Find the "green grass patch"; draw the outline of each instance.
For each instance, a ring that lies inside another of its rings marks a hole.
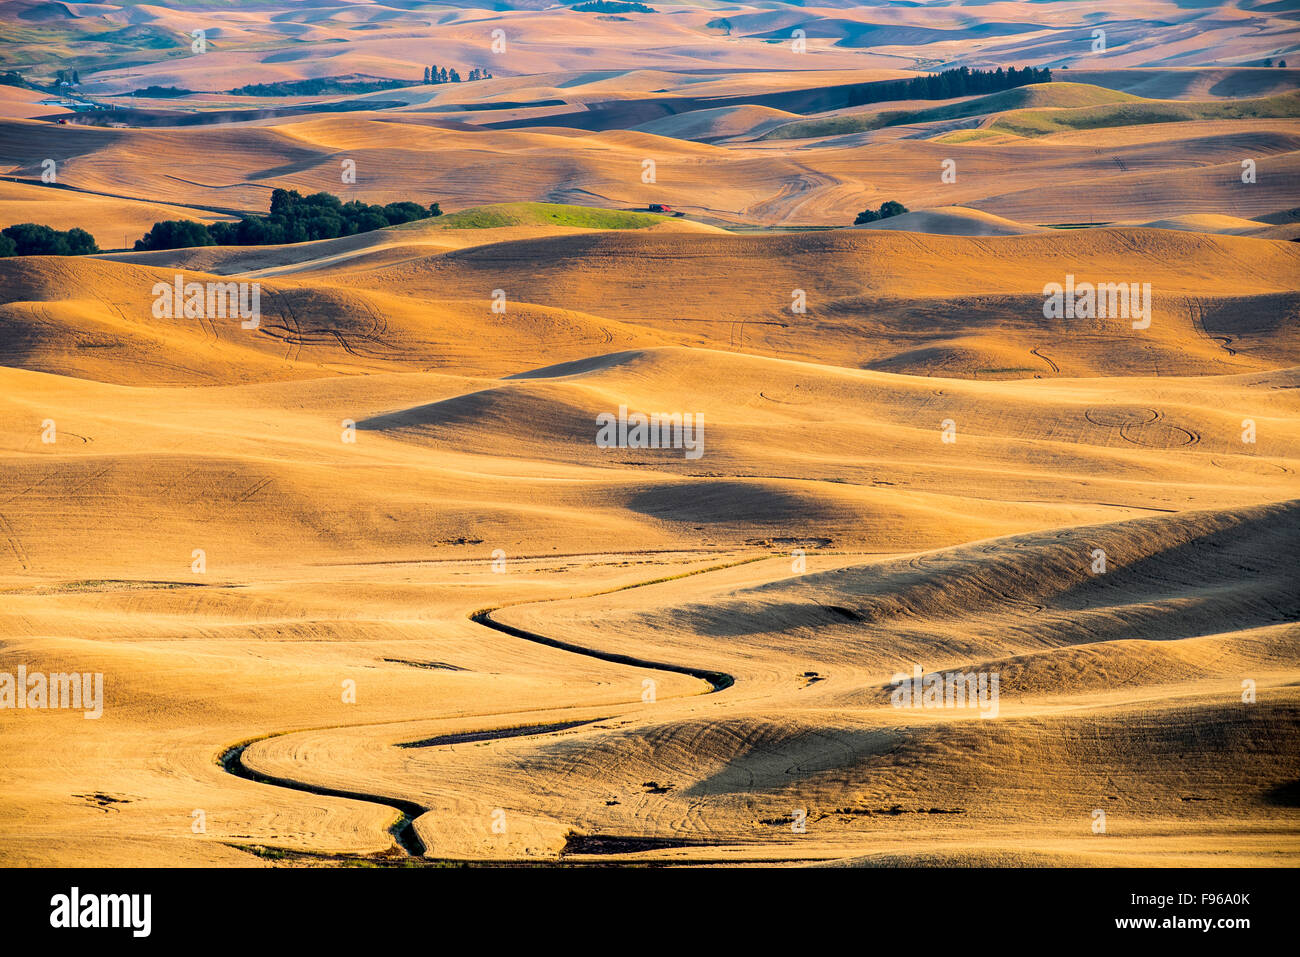
[[[988,129],[1029,137],[1041,136],[1063,131],[1109,128],[1150,124],[1221,119],[1287,118],[1300,117],[1300,91],[1260,98],[1225,101],[1193,102],[1150,100],[1065,109],[1036,109],[1010,112],[995,119]]]
[[[950,144],[958,144],[1000,137],[1006,134],[1002,132],[985,129],[963,129],[949,132],[933,138],[930,142]]]
[[[1036,107],[1074,108],[1112,103],[1138,102],[1141,98],[1089,84],[1053,82],[1023,86],[946,105],[915,110],[873,110],[792,122],[769,131],[758,139],[796,139],[862,132],[898,125],[964,118],[992,113]]]
[[[670,216],[648,213],[622,211],[572,205],[531,202],[522,202],[474,207],[441,216],[433,221],[423,221],[418,225],[457,229],[480,228],[495,228],[518,225],[553,225],[595,229],[636,229],[645,228],[670,220]]]

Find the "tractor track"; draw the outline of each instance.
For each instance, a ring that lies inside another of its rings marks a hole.
[[[415,831],[414,820],[433,809],[415,802],[371,792],[314,785],[284,777],[268,775],[253,770],[244,763],[244,753],[253,744],[312,729],[291,729],[244,740],[222,750],[215,760],[227,773],[251,781],[310,794],[337,797],[386,806],[397,812],[397,820],[388,828],[396,846],[413,858],[423,857],[427,849]],[[708,695],[733,686],[735,679],[729,674],[684,665],[646,660],[632,656],[589,648],[501,623],[490,617],[494,608],[475,611],[469,617],[473,622],[513,637],[607,662],[695,677],[709,683]],[[510,729],[485,730],[431,738],[404,746],[450,746],[470,740],[492,740],[535,733],[555,735],[583,723],[560,722],[525,727],[510,735]],[[712,572],[771,557],[765,553],[759,556],[685,573],[684,577]],[[661,583],[663,578],[612,589],[619,591]],[[374,721],[358,725],[339,726],[340,731],[378,726]]]

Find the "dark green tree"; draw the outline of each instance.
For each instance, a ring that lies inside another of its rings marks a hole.
[[[907,208],[900,203],[891,200],[883,203],[878,210],[867,209],[858,214],[853,225],[860,225],[899,215],[908,212]]]
[[[170,221],[158,223],[136,245],[136,249],[160,249],[204,245],[272,245],[303,242],[356,234],[439,215],[442,211],[436,202],[426,208],[414,202],[404,201],[378,206],[355,200],[345,203],[332,193],[320,192],[304,196],[295,190],[278,188],[272,191],[268,216],[243,216],[237,223],[219,222],[206,227],[192,221]]]
[[[205,224],[188,220],[172,220],[155,223],[148,233],[133,245],[136,250],[156,250],[216,245]]]
[[[77,227],[63,232],[41,224],[26,223],[7,227],[0,234],[5,240],[3,247],[12,251],[0,255],[82,255],[100,251],[93,238],[88,232]]]

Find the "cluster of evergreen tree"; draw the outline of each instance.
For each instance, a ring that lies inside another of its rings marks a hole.
[[[45,225],[25,223],[7,227],[0,231],[0,257],[36,255],[80,255],[100,252],[91,234],[79,228],[61,231]]]
[[[413,202],[398,202],[381,206],[352,201],[344,203],[336,196],[323,192],[303,196],[295,190],[275,189],[272,194],[269,216],[245,216],[235,223],[223,222],[204,224],[187,220],[156,222],[147,234],[135,243],[135,250],[151,250],[213,245],[277,245],[346,236],[441,215],[439,204],[434,202],[427,209]]]
[[[656,13],[655,9],[639,2],[623,2],[623,0],[589,0],[589,2],[579,3],[571,8],[579,12],[619,13],[625,12]]]
[[[133,91],[131,95],[149,98],[172,98],[192,95],[197,92],[183,88],[152,85],[151,86]]]
[[[462,77],[455,68],[450,69],[434,65],[425,68],[423,83],[433,85],[462,82]],[[472,81],[490,79],[494,76],[485,69],[479,68],[473,68],[466,79]]]
[[[891,200],[883,203],[878,210],[867,209],[858,214],[853,225],[859,225],[880,220],[908,212],[907,208],[900,203]]]
[[[935,74],[903,80],[881,81],[865,84],[853,94],[850,105],[913,99],[947,99],[965,96],[987,94],[1030,84],[1051,82],[1051,72],[1049,68],[1013,67],[1004,70],[1000,67],[993,71],[975,70],[961,67]]]
[[[11,86],[33,90],[41,92],[54,93],[67,92],[60,89],[64,86],[75,86],[81,83],[77,69],[61,69],[56,72],[56,77],[54,83],[36,82],[26,78],[18,70],[7,70],[0,73],[0,85]]]
[[[298,80],[251,84],[223,92],[234,95],[257,96],[306,96],[339,93],[363,93],[393,89],[409,85],[409,81],[382,78],[356,79],[346,76],[333,76]]]

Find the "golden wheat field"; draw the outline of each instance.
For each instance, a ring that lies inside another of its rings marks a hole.
[[[401,2],[74,3],[14,0],[0,13],[0,574],[0,865],[11,867],[306,867],[447,864],[944,867],[1297,867],[1300,857],[1300,53],[1294,8],[1255,0],[1044,3],[552,5]]]

